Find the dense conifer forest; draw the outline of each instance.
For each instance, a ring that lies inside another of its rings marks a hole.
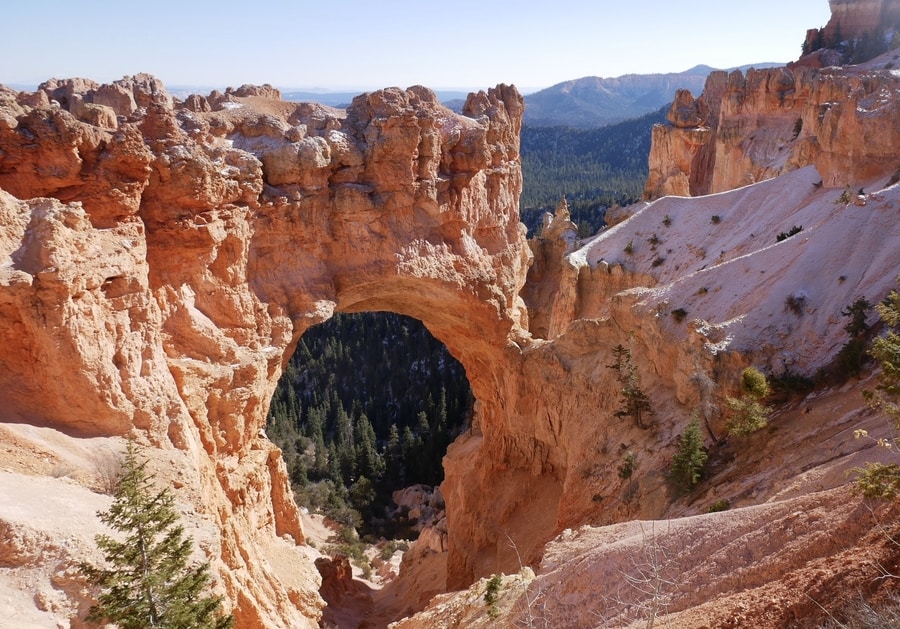
[[[521,201],[521,220],[528,228],[531,237],[539,227],[543,213],[554,209],[564,195],[574,222],[579,226],[579,235],[583,237],[596,233],[604,224],[605,209],[615,204],[628,205],[640,199],[648,173],[647,158],[649,154],[652,125],[665,121],[667,106],[653,113],[617,124],[595,129],[580,129],[565,127],[522,127],[521,150],[524,183]]]
[[[438,485],[443,479],[441,460],[450,442],[461,432],[471,413],[472,396],[462,367],[419,321],[396,314],[371,312],[349,315],[339,314],[305,332],[286,368],[271,403],[267,425],[267,436],[282,448],[299,504],[321,509],[337,521],[379,534],[390,534],[391,523],[384,521],[392,490],[419,483]]]

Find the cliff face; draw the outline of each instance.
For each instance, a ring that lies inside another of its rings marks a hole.
[[[893,55],[889,54],[861,67],[815,69],[802,66],[730,73],[712,72],[703,93],[696,99],[697,106],[710,112],[705,122],[688,119],[674,111],[679,102],[674,103],[669,125],[655,126],[649,164],[650,172],[643,196],[649,200],[667,195],[695,196],[728,190],[762,180],[809,165],[815,165],[827,186],[840,187],[893,172],[897,167],[894,153],[900,139],[900,79],[887,67]]]
[[[864,36],[897,23],[900,18],[900,0],[828,0],[832,16],[822,32],[823,44],[827,47],[831,47],[843,41]]]
[[[284,580],[274,549],[283,538],[302,545],[304,538],[279,451],[261,435],[267,406],[283,366],[304,330],[337,311],[390,310],[420,318],[467,366],[475,395],[491,404],[496,373],[493,357],[516,337],[525,312],[517,296],[530,258],[516,214],[521,180],[517,151],[523,100],[515,90],[504,86],[471,97],[462,117],[442,107],[427,89],[387,90],[358,97],[346,111],[279,101],[272,89],[248,88],[175,104],[155,78],[140,75],[104,87],[88,81],[51,82],[33,94],[0,93],[0,250],[3,262],[0,278],[2,423],[43,427],[85,439],[134,434],[161,453],[176,448],[190,482],[178,496],[215,523],[218,532],[209,548],[221,588],[235,608],[239,626],[315,626],[321,602],[313,588]]]
[[[668,127],[655,130],[648,195],[723,192],[694,199],[669,196],[635,207],[631,217],[586,242],[575,243],[564,207],[547,225],[544,240],[526,243],[518,215],[521,96],[507,86],[471,96],[461,117],[445,109],[426,88],[390,89],[359,96],[347,110],[283,102],[272,87],[247,87],[176,103],[157,80],[141,74],[106,86],[83,80],[49,82],[33,95],[0,89],[0,435],[10,470],[0,477],[0,529],[17,533],[0,539],[0,592],[42,583],[36,614],[68,619],[88,600],[71,577],[72,565],[90,553],[91,533],[79,528],[104,501],[84,488],[99,488],[89,453],[132,434],[145,443],[157,474],[172,485],[241,627],[315,627],[321,614],[318,580],[279,453],[260,430],[280,372],[304,330],[339,311],[387,310],[420,318],[464,365],[476,399],[473,428],[454,442],[444,460],[448,534],[445,581],[432,589],[462,588],[493,572],[516,572],[523,562],[553,573],[561,562],[545,543],[568,528],[698,514],[719,498],[743,507],[846,485],[846,470],[862,463],[865,444],[847,437],[860,425],[875,429],[880,418],[860,412],[863,402],[804,401],[807,411],[777,416],[774,430],[741,447],[724,445],[726,397],[737,394],[740,369],[752,363],[774,376],[816,373],[846,342],[840,310],[861,295],[876,303],[890,290],[900,261],[899,187],[887,181],[898,164],[898,78],[877,64],[849,70],[785,69],[711,76],[700,99],[679,93]],[[720,456],[709,486],[684,499],[665,480],[678,435],[695,412]],[[627,348],[654,411],[646,429],[619,415],[622,388],[610,366],[616,346]],[[67,528],[41,524],[64,521],[72,505],[59,498],[38,518],[21,517],[14,488],[38,486],[63,497],[71,486],[59,476],[74,478],[85,505]],[[548,581],[561,593],[593,592],[561,572]],[[777,566],[756,581],[763,585],[797,567],[775,550]],[[766,511],[749,509],[747,530],[764,527]],[[70,460],[74,470],[62,476],[49,460]],[[841,193],[847,184],[868,191],[847,200]],[[782,435],[792,444],[818,444],[785,452]],[[582,593],[580,617],[594,616]],[[779,241],[795,225],[802,233]]]

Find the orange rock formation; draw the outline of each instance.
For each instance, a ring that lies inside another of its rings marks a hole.
[[[724,434],[723,398],[736,392],[739,370],[752,362],[775,374],[813,372],[827,363],[843,340],[839,310],[859,295],[883,298],[898,267],[897,187],[884,187],[899,162],[898,78],[873,66],[849,70],[803,68],[712,74],[700,99],[679,93],[669,126],[655,131],[647,196],[733,191],[697,199],[662,198],[588,243],[575,243],[564,206],[548,224],[544,240],[528,244],[518,218],[521,95],[508,85],[470,96],[462,116],[445,109],[427,88],[387,89],[357,97],[347,110],[281,101],[276,89],[249,86],[175,102],[157,80],[144,74],[103,86],[84,80],[50,81],[33,94],[0,88],[0,441],[10,454],[0,490],[24,474],[55,476],[36,456],[97,441],[132,433],[152,448],[155,470],[173,483],[185,516],[195,523],[239,627],[316,627],[323,604],[280,452],[260,432],[281,370],[305,330],[339,311],[387,310],[419,318],[464,365],[477,401],[474,427],[452,445],[444,461],[448,551],[441,589],[460,589],[491,573],[538,565],[550,539],[568,528],[697,513],[703,505],[681,502],[664,481],[675,438],[696,409],[711,437]],[[830,451],[809,447],[808,458],[781,453],[774,438],[751,449],[758,474],[724,481],[746,504],[840,486],[861,445],[847,445],[844,420],[822,411],[815,427],[840,443],[840,466],[783,488],[791,474],[831,464]],[[41,583],[45,593],[86,553],[86,540],[54,546],[53,565],[36,578],[37,553],[22,551],[18,541],[53,537],[40,531],[0,540],[0,558],[11,583]],[[632,350],[638,375],[657,412],[650,432],[611,416],[621,402],[609,356],[619,343]],[[34,602],[41,612],[63,614],[84,605],[88,594],[67,584],[62,603]],[[884,188],[863,198],[865,214],[835,200],[845,185]],[[639,467],[627,482],[615,470],[630,447],[639,450]],[[773,236],[796,220],[805,233],[777,246]],[[819,433],[787,422],[784,431],[802,444]],[[23,519],[0,510],[0,528]],[[864,251],[845,237],[852,232],[867,243]],[[553,587],[569,593],[573,582],[563,579]],[[681,306],[689,325],[671,315]],[[799,314],[784,314],[788,298]],[[791,567],[781,562],[772,579]]]
[[[317,593],[294,591],[280,581],[265,557],[269,539],[287,537],[302,545],[304,537],[279,453],[261,434],[267,407],[282,367],[303,331],[337,311],[390,310],[421,318],[467,366],[476,395],[492,404],[496,377],[495,354],[510,345],[526,315],[518,293],[531,257],[516,215],[521,178],[517,149],[523,99],[506,86],[470,97],[464,117],[443,108],[427,88],[390,89],[358,97],[346,111],[279,101],[271,91],[247,88],[177,106],[156,79],[141,75],[104,86],[81,80],[46,83],[35,95],[2,91],[0,186],[2,273],[0,386],[5,394],[1,421],[42,425],[85,437],[137,433],[156,446],[189,452],[196,484],[195,507],[215,519],[221,532],[221,550],[214,563],[241,626],[300,626],[319,617]]]
[[[711,112],[705,123],[702,116],[686,116],[690,94],[679,94],[669,116],[671,124],[654,126],[649,164],[650,172],[643,196],[650,200],[666,195],[695,196],[728,190],[762,180],[809,165],[815,165],[827,187],[839,187],[894,169],[896,148],[900,142],[900,104],[893,96],[900,88],[900,77],[880,67],[817,70],[805,67],[757,70],[711,73],[704,90],[691,107]]]

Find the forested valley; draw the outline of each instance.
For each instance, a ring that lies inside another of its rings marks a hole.
[[[466,428],[471,418],[473,399],[463,368],[418,320],[394,314],[369,312],[358,314],[339,314],[305,332],[286,368],[271,402],[267,424],[267,436],[282,449],[298,504],[371,538],[414,538],[414,532],[392,503],[391,492],[414,484],[439,485],[443,478],[442,458],[449,444]],[[564,196],[582,238],[603,229],[606,208],[615,204],[626,205],[639,200],[646,177],[652,125],[665,120],[665,108],[640,118],[597,129],[558,127],[523,127],[521,148],[524,185],[520,207],[530,237],[537,235],[544,211],[552,211]]]
[[[299,505],[321,510],[336,522],[387,538],[399,532],[389,516],[392,491],[414,484],[438,485],[443,479],[442,458],[448,446],[470,419],[473,400],[462,366],[418,320],[396,314],[371,312],[349,315],[340,313],[304,333],[280,380],[269,410],[267,434],[282,450]]]
[[[648,173],[647,159],[650,151],[652,125],[665,121],[667,106],[642,117],[595,129],[582,129],[566,127],[523,127],[521,135],[521,152],[524,183],[520,204],[521,221],[528,227],[529,238],[536,234],[541,224],[543,212],[553,211],[561,199],[565,196],[574,223],[579,226],[579,237],[586,237],[595,233],[605,225],[605,209],[617,204],[625,206],[640,200]]]

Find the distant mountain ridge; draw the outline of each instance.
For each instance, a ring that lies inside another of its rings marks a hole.
[[[596,128],[638,117],[654,111],[671,102],[677,89],[687,89],[697,96],[701,92],[708,75],[717,69],[704,65],[699,65],[683,72],[660,74],[628,74],[613,78],[585,77],[564,82],[525,96],[524,124],[537,127],[566,126],[580,128]],[[729,69],[739,69],[745,71],[752,67],[759,69],[784,65],[777,63],[757,63]]]

